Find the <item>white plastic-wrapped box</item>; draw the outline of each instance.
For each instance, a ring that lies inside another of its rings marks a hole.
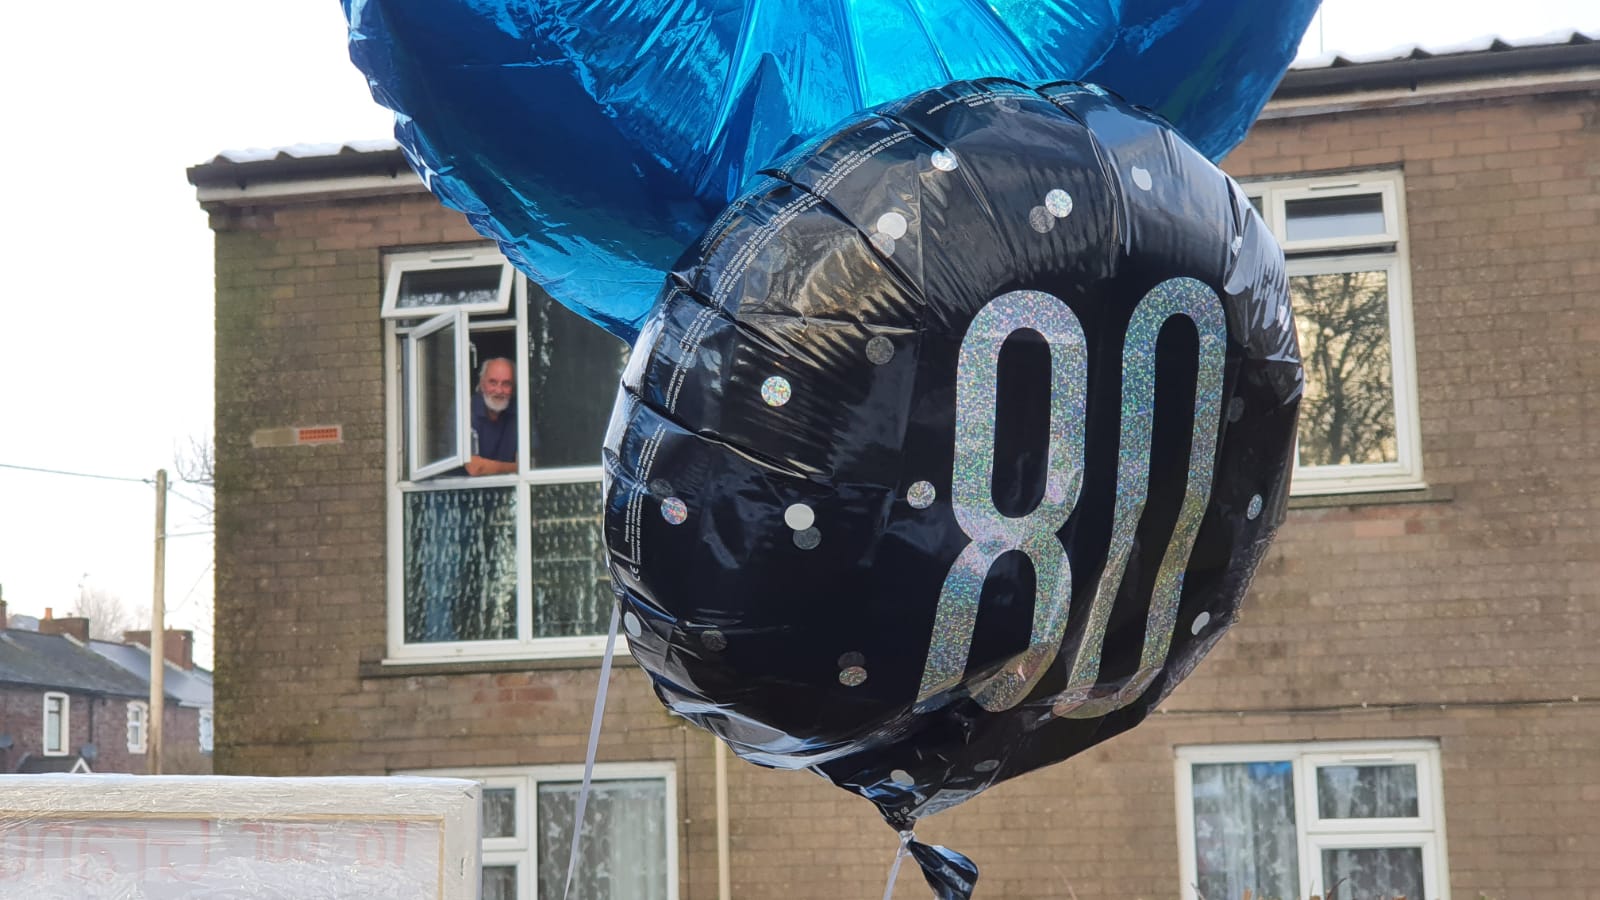
[[[0,897],[33,900],[358,900],[474,900],[479,894],[479,784],[468,780],[412,777],[260,778],[210,776],[0,775]]]

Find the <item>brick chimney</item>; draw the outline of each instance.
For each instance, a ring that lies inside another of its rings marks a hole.
[[[39,630],[41,634],[63,635],[72,637],[85,645],[89,642],[89,619],[82,617],[67,617],[57,618],[53,617],[53,608],[47,607],[45,617],[39,621]]]
[[[194,670],[193,651],[193,630],[166,629],[164,633],[164,658],[185,671]],[[124,643],[143,645],[148,648],[151,642],[151,631],[147,629],[124,631]]]

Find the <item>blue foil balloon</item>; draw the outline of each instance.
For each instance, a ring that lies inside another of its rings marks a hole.
[[[1093,80],[1166,117],[1189,142],[1215,161],[1240,140],[1285,70],[1318,3],[1311,0],[699,0],[344,0],[352,58],[368,77],[375,99],[396,112],[396,136],[427,185],[559,301],[627,341],[635,338],[673,261],[755,177],[760,168],[859,111],[951,80],[1002,77],[1024,81]]]

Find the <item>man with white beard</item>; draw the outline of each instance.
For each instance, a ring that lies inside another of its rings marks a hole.
[[[465,467],[468,474],[475,476],[513,473],[517,471],[517,453],[518,431],[515,407],[512,402],[515,378],[514,366],[508,358],[496,357],[485,361],[480,369],[477,390],[472,397],[471,422],[473,433],[473,452]]]

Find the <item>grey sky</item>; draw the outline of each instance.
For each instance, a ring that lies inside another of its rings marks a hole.
[[[6,242],[11,261],[0,311],[0,463],[142,478],[171,465],[174,449],[210,431],[212,392],[211,236],[183,170],[224,150],[387,136],[390,116],[371,102],[360,74],[347,62],[340,5],[332,0],[171,0],[158,4],[85,0],[74,4],[12,4],[0,42],[0,83],[5,84],[6,140],[0,142],[0,169],[7,173]],[[81,582],[115,593],[132,605],[150,604],[153,491],[149,485],[57,476],[0,468],[0,583],[12,611],[35,615],[71,607]],[[1369,51],[1409,43],[1448,44],[1488,33],[1515,39],[1565,29],[1600,30],[1600,4],[1592,0],[1534,0],[1493,4],[1476,0],[1327,0],[1322,23],[1314,23],[1302,51]],[[190,534],[168,541],[167,603],[174,626],[196,628],[202,657],[210,658],[211,536]],[[206,532],[192,503],[172,499],[169,532]],[[177,490],[199,499],[200,490],[179,484]]]

